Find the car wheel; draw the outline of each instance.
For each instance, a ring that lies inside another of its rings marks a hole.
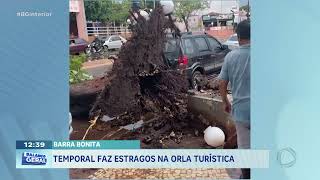
[[[202,75],[200,71],[195,71],[192,75],[191,84],[192,88],[198,90],[199,86],[199,82],[200,82],[203,75]]]

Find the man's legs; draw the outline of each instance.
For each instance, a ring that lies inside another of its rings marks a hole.
[[[248,121],[235,121],[236,128],[237,134],[237,139],[238,149],[250,149],[250,122]]]
[[[238,149],[250,149],[250,121],[246,121],[242,122],[243,121],[235,121],[236,128],[237,134],[237,139]],[[242,178],[245,179],[250,179],[250,169],[246,168],[243,168],[242,171]]]
[[[236,130],[237,134],[237,139],[238,149],[249,149],[250,147],[250,124],[249,120],[248,122],[235,121]],[[235,168],[228,168],[230,169],[226,169],[230,178],[235,179],[243,178],[244,179],[250,179],[250,169],[240,169],[242,170]]]

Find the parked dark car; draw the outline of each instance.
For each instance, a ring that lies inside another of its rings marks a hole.
[[[74,38],[76,39],[70,39],[69,42],[69,50],[70,54],[75,55],[75,54],[77,55],[83,53],[85,53],[85,51],[89,43],[83,39],[79,38]]]
[[[164,54],[165,62],[172,68],[179,68],[183,67],[186,69],[186,73],[191,87],[196,89],[198,85],[197,81],[202,75],[206,75],[214,73],[220,71],[226,55],[230,51],[226,45],[222,45],[217,39],[209,35],[205,34],[199,34],[195,35],[191,33],[185,33],[179,38],[175,38],[172,36],[168,35],[164,50]]]

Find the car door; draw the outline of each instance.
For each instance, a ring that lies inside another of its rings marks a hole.
[[[186,56],[187,56],[188,60],[188,65],[189,67],[196,63],[198,63],[198,51],[196,47],[195,48],[195,43],[193,39],[190,37],[185,37],[187,38],[182,38],[182,43],[183,55]]]
[[[178,63],[178,59],[180,54],[179,43],[178,39],[174,38],[167,38],[163,52],[164,52],[164,56],[165,62],[169,67],[173,68],[177,67]]]
[[[208,36],[207,39],[211,49],[211,56],[210,54],[211,59],[211,63],[213,66],[213,70],[216,71],[220,70],[223,64],[225,55],[228,51],[228,49],[223,49],[221,43],[216,40],[215,38]]]
[[[110,44],[109,48],[112,49],[117,49],[121,48],[122,42],[121,43],[121,38],[118,36],[112,36],[110,39]]]
[[[108,49],[114,49],[116,46],[116,42],[114,40],[114,36],[112,36],[110,37],[109,38],[107,43]]]
[[[212,54],[207,42],[204,36],[199,36],[194,38],[194,41],[198,50],[198,55],[197,60],[201,65],[204,69],[206,74],[213,70],[214,66],[211,66],[211,54]]]
[[[113,36],[110,36],[112,37],[108,37],[110,38],[108,39],[106,44],[108,47],[108,49],[114,49],[115,45],[114,43],[115,43],[113,40]]]
[[[77,50],[79,51],[83,51],[84,53],[84,51],[87,46],[87,45],[86,41],[80,38],[78,39],[76,39],[75,42],[77,46]]]

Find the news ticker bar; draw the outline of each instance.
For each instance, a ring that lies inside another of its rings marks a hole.
[[[16,141],[16,149],[140,149],[140,141],[138,140],[74,140],[52,141],[37,141],[31,140],[33,141]]]
[[[79,141],[52,141],[47,144],[47,148],[43,148],[46,144],[37,145],[37,142],[45,142],[43,141],[26,141],[33,143],[32,146],[41,146],[43,149],[29,148],[25,148],[25,141],[17,141],[16,158],[16,168],[269,168],[269,150],[234,150],[212,149],[139,149],[136,145],[140,145],[139,141],[129,141],[115,140],[107,141],[91,141],[87,144]],[[92,146],[96,146],[95,150]],[[131,149],[127,147],[134,147]],[[126,142],[127,144],[123,146]],[[118,147],[114,145],[119,145]]]

